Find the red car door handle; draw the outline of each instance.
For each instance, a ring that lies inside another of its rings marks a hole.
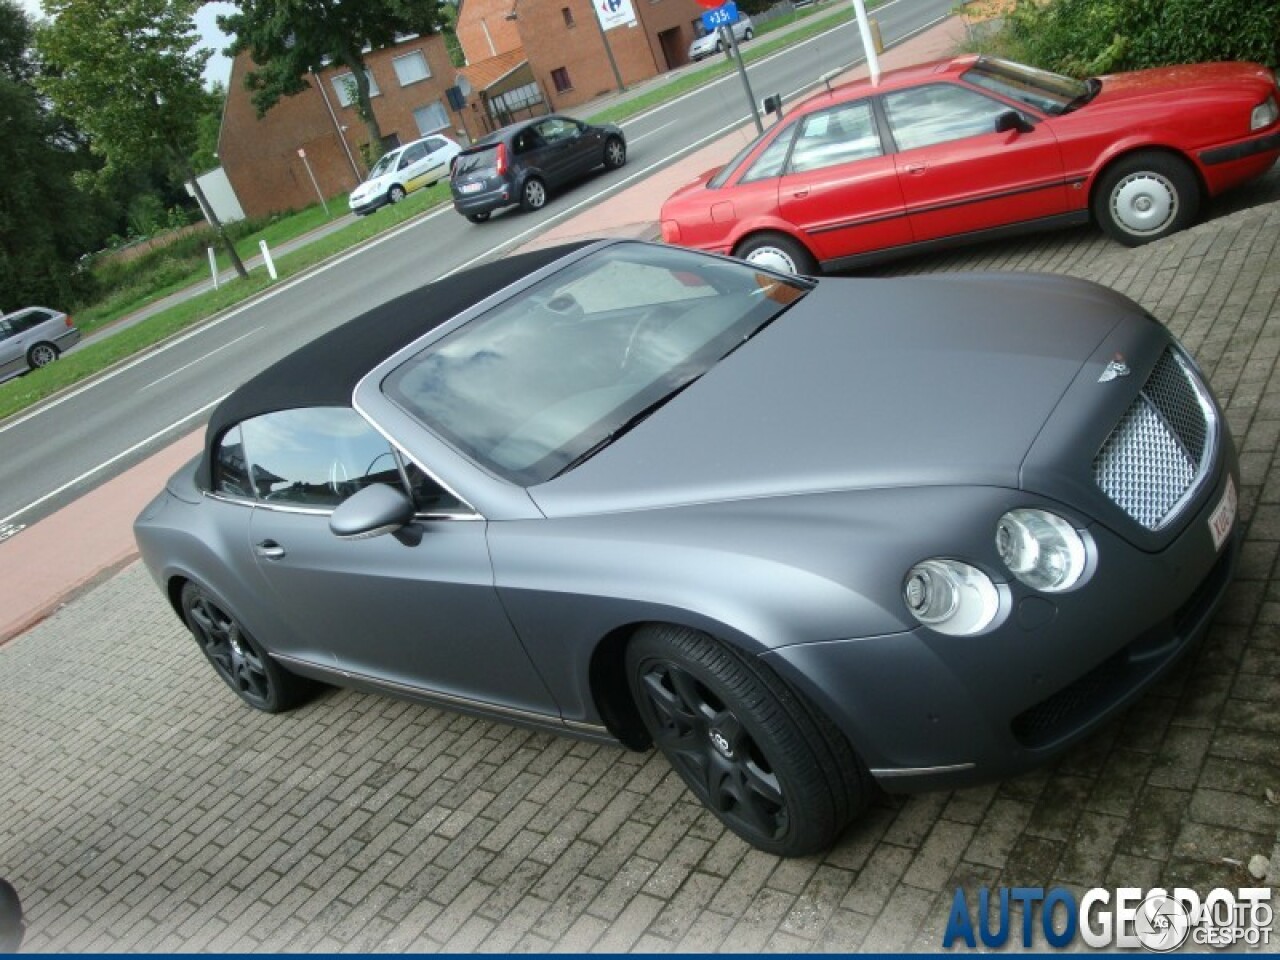
[[[809,195],[810,189],[806,186],[794,188],[793,193],[793,197],[798,199],[806,197]]]
[[[275,541],[267,539],[256,544],[254,549],[256,554],[260,557],[267,559],[282,559],[286,554],[286,549]]]
[[[916,163],[909,163],[904,166],[905,172],[911,175],[922,175],[927,169],[927,163],[918,162]]]

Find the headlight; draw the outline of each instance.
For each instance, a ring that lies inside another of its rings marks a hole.
[[[1250,130],[1255,131],[1266,127],[1273,123],[1280,116],[1280,112],[1274,94],[1266,100],[1252,109],[1250,124]]]
[[[903,589],[904,599],[909,610],[921,623],[941,633],[960,636],[978,634],[993,622],[999,610],[999,595],[994,584],[983,572],[968,564],[951,559],[928,559],[917,564],[908,571]]]
[[[1086,564],[1086,549],[1082,537],[1069,522],[1054,514],[1038,509],[1018,509],[1006,513],[997,524],[996,544],[1000,557],[1014,576],[1023,583],[1037,590],[1052,593],[1068,590],[1081,580]]]

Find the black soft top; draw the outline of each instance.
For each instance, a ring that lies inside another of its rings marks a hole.
[[[467,310],[494,293],[592,241],[580,241],[507,257],[436,281],[387,302],[314,339],[245,382],[215,407],[207,427],[204,449],[195,479],[202,489],[212,489],[213,452],[225,432],[234,425],[258,415],[288,409],[324,406],[351,406],[355,385],[374,367],[433,328]]]

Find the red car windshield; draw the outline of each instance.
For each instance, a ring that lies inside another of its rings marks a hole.
[[[1095,88],[1086,82],[1020,64],[992,58],[983,58],[963,74],[964,81],[1010,99],[1015,100],[1046,114],[1057,115],[1067,112],[1087,100]]]

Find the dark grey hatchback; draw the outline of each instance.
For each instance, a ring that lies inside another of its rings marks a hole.
[[[805,280],[722,257],[648,244],[607,241],[514,255],[419,288],[309,343],[230,394],[212,414],[203,458],[180,472],[136,521],[141,555],[219,675],[249,705],[272,712],[300,702],[312,680],[384,692],[573,735],[663,751],[696,796],[741,837],[774,854],[805,855],[829,846],[872,795],[873,782],[898,792],[974,784],[1041,765],[1133,702],[1205,632],[1229,584],[1240,546],[1237,458],[1221,412],[1197,366],[1163,326],[1132,302],[1100,286],[1062,277],[1004,274]]]
[[[478,141],[455,158],[452,170],[451,186],[455,210],[477,223],[487,220],[492,212],[503,207],[518,204],[525,210],[537,210],[545,205],[549,191],[581,177],[601,166],[611,170],[623,166],[627,155],[625,134],[614,125],[594,126],[565,116],[551,115],[507,126]]]

